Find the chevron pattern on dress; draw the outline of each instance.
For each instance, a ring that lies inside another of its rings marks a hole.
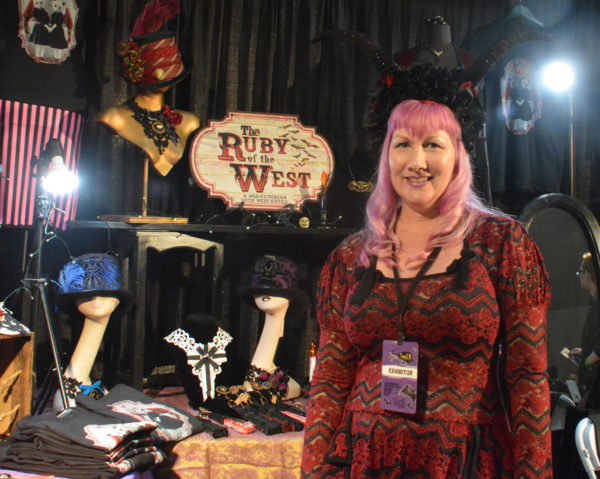
[[[377,273],[374,286],[361,304],[349,304],[349,299],[359,282],[355,276],[362,239],[360,235],[350,237],[333,251],[324,267],[317,289],[318,320],[321,329],[320,346],[309,401],[302,469],[302,477],[393,478],[547,478],[552,476],[550,437],[549,393],[546,375],[546,311],[549,305],[548,280],[539,251],[522,226],[514,220],[485,217],[469,234],[466,241],[473,254],[459,258],[455,268],[444,273],[426,275],[417,286],[402,319],[408,340],[417,342],[419,346],[417,413],[411,416],[385,411],[380,408],[382,340],[397,338],[400,321],[394,280]],[[503,377],[498,377],[498,345],[503,342]],[[467,271],[463,281],[456,282],[454,271]],[[406,293],[409,281],[400,279],[401,290]],[[502,406],[503,389],[507,391],[508,404]]]

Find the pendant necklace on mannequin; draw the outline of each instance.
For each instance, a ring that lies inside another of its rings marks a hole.
[[[357,180],[354,175],[349,161],[347,165],[351,180],[348,183],[347,188],[351,191],[359,193],[370,193],[373,189],[373,181],[376,175],[376,169],[371,176],[367,181],[363,180]]]
[[[421,42],[422,45],[436,56],[436,61],[440,62],[439,61],[439,57],[443,55],[446,52],[452,47],[452,43],[448,43],[447,45],[443,47],[439,50],[435,49],[427,43],[425,42]]]
[[[143,128],[145,136],[151,139],[158,149],[161,155],[168,146],[169,141],[176,145],[180,139],[177,135],[174,127],[182,122],[182,115],[173,111],[173,110],[165,104],[161,110],[152,111],[138,106],[133,99],[129,99],[124,103],[132,110],[134,120],[138,122]]]

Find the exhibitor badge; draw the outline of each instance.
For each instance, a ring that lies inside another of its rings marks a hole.
[[[416,410],[417,398],[418,363],[418,343],[405,341],[401,344],[392,340],[383,341],[382,356],[381,406],[385,410],[395,411],[403,413],[414,414]]]

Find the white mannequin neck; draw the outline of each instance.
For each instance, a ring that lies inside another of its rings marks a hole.
[[[255,352],[251,364],[272,374],[275,369],[274,359],[279,339],[283,334],[285,317],[289,304],[288,298],[272,297],[265,295],[256,295],[255,302],[258,308],[265,313],[265,320],[263,329]]]

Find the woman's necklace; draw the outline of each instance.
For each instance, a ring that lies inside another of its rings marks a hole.
[[[360,180],[356,180],[356,179],[351,168],[350,163],[347,164],[348,169],[351,179],[347,186],[350,191],[361,193],[370,193],[373,189],[373,180],[375,177],[377,169],[375,170],[371,176],[368,181]]]
[[[169,140],[176,145],[180,139],[176,133],[174,125],[179,125],[182,121],[182,115],[173,111],[170,107],[164,105],[161,110],[151,111],[138,106],[133,99],[129,99],[124,103],[133,111],[133,117],[143,128],[145,136],[151,139],[158,149],[161,155],[168,146]]]
[[[421,42],[422,45],[429,50],[436,56],[436,60],[439,61],[439,57],[442,55],[452,47],[452,44],[450,43],[445,46],[440,50],[437,50],[432,47],[427,43],[425,42]]]

